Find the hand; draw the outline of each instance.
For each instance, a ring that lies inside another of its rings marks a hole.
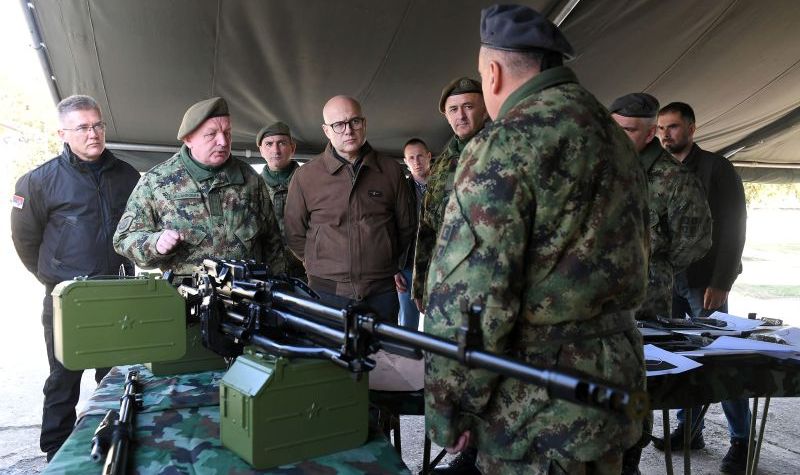
[[[729,291],[711,288],[712,287],[708,287],[705,292],[703,305],[704,309],[715,310],[719,308],[726,302]]]
[[[166,229],[160,235],[156,244],[156,249],[158,253],[163,255],[168,254],[174,250],[183,240],[181,234],[177,231]]]
[[[458,438],[454,446],[450,447],[446,447],[445,449],[449,454],[453,454],[461,452],[469,446],[471,441],[471,432],[468,430],[462,433]]]
[[[403,272],[399,272],[394,275],[394,279],[396,287],[397,292],[404,293],[408,291],[407,282],[405,278],[402,273]]]
[[[413,300],[419,312],[424,313],[425,311],[425,306],[421,298],[414,298]]]

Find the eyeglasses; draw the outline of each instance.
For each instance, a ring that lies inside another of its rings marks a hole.
[[[83,134],[88,134],[92,129],[96,133],[101,133],[105,131],[106,126],[106,122],[100,122],[90,125],[83,125],[73,128],[62,128],[61,130],[77,132]]]
[[[365,118],[361,117],[354,117],[347,121],[340,121],[325,125],[331,128],[335,133],[340,134],[344,133],[347,125],[349,125],[351,130],[354,131],[359,130],[363,128],[365,122]]]

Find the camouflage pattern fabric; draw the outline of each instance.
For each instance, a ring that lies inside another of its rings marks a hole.
[[[636,314],[637,319],[654,320],[657,315],[671,317],[673,275],[704,256],[711,246],[712,222],[710,210],[701,184],[694,174],[673,157],[654,139],[643,150],[639,158],[648,180],[648,199],[650,234],[651,243],[647,295],[644,302]]]
[[[419,213],[417,235],[415,243],[412,282],[412,298],[427,300],[426,284],[428,271],[435,245],[437,236],[440,230],[448,198],[453,188],[456,168],[462,151],[471,138],[460,139],[454,135],[446,145],[444,150],[436,159],[431,167],[430,174],[427,180],[427,189]]]
[[[538,366],[578,372],[625,387],[643,390],[645,374],[641,336],[635,328],[632,312],[642,301],[646,292],[648,244],[645,178],[629,139],[592,95],[579,85],[571,69],[559,67],[544,71],[520,87],[506,100],[495,122],[474,137],[462,153],[427,282],[430,292],[425,332],[455,340],[462,300],[483,303],[481,325],[485,350],[510,356]],[[480,467],[482,453],[499,460],[530,461],[530,473],[537,472],[537,460],[597,461],[634,444],[641,434],[641,420],[632,420],[549,397],[546,389],[478,370],[471,370],[444,358],[426,354],[425,407],[427,432],[438,445],[451,446],[460,433],[469,428],[476,439]]]
[[[329,474],[388,474],[409,473],[399,456],[387,441],[377,433],[371,433],[369,441],[361,447],[263,471],[254,470],[243,460],[221,445],[219,432],[218,383],[222,372],[209,372],[180,375],[168,378],[154,378],[144,366],[137,365],[143,384],[144,408],[137,414],[135,440],[131,453],[133,470],[128,473],[140,475],[197,473],[202,474],[304,474],[308,473]],[[43,473],[50,474],[82,474],[100,473],[102,466],[91,462],[88,456],[94,432],[108,408],[118,408],[128,367],[114,369],[103,381],[90,402],[89,414],[80,419],[74,431]],[[117,400],[110,400],[113,394]]]
[[[271,173],[267,165],[264,166],[261,175],[267,186],[275,215],[280,229],[280,234],[285,246],[284,212],[288,191],[288,187],[292,177],[299,166],[297,162],[292,161],[286,169],[277,174]],[[285,254],[285,258],[288,266],[287,272],[290,276],[299,278],[305,281],[307,278],[303,264],[294,254],[289,251],[287,246]]]
[[[134,189],[114,235],[114,248],[120,254],[131,259],[141,268],[159,268],[163,271],[171,269],[180,274],[187,274],[205,258],[223,256],[228,259],[253,259],[269,264],[276,273],[285,271],[284,248],[270,200],[266,184],[249,165],[232,157],[218,170],[207,170],[199,166],[189,155],[188,149],[185,145],[173,157],[145,173]],[[156,243],[163,229],[171,229],[181,232],[184,241],[171,254],[161,255],[156,251]]]
[[[647,378],[647,387],[652,410],[665,409],[688,408],[738,398],[765,397],[800,397],[800,365],[791,360],[784,360],[761,354],[728,354],[716,355],[710,353],[700,357],[691,357],[703,365],[690,371],[678,374],[652,376]]]

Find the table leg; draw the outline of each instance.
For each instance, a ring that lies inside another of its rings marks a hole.
[[[758,409],[758,397],[753,397],[753,407],[751,413],[750,428],[748,436],[748,449],[746,463],[746,473],[751,473],[750,469],[753,459],[753,454],[755,447],[754,443],[755,439],[756,428]]]
[[[693,433],[694,418],[692,412],[692,408],[685,408],[684,411],[685,415],[683,435],[683,446],[684,468],[684,475],[691,475],[691,457],[690,450],[691,440]]]
[[[665,408],[662,412],[662,422],[664,438],[664,454],[665,458],[666,470],[667,475],[673,475],[673,469],[671,449],[670,427],[669,418],[669,410]]]
[[[752,461],[750,458],[750,449],[748,445],[748,452],[747,475],[754,475],[756,472],[760,455],[768,413],[769,405],[771,399],[768,395],[765,399],[758,436],[753,454]],[[755,424],[755,416],[751,420],[751,432],[754,422]]]

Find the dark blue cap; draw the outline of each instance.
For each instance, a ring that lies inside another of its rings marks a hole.
[[[659,102],[655,97],[647,93],[630,93],[616,99],[609,108],[609,111],[625,117],[644,118],[653,118],[657,116],[659,109]]]
[[[482,10],[480,30],[482,45],[494,49],[523,52],[534,50],[547,50],[561,53],[566,59],[572,59],[574,55],[574,50],[559,28],[544,16],[527,6],[515,5],[494,5]]]

